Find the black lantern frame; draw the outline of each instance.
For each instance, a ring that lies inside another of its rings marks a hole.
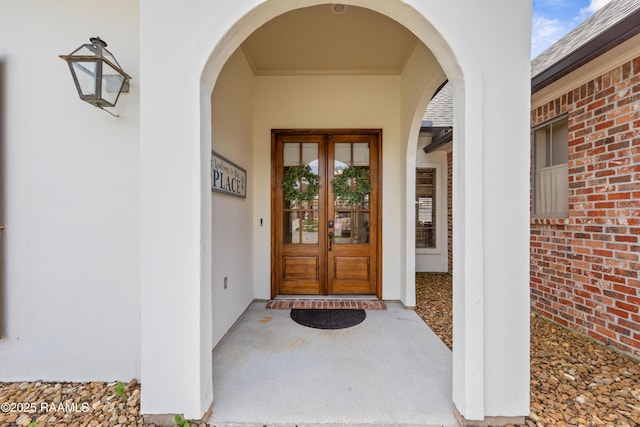
[[[98,37],[92,37],[89,44],[84,44],[68,55],[59,56],[68,63],[76,88],[81,99],[99,108],[114,107],[121,93],[128,92],[128,81],[132,78],[124,72],[111,52],[106,49],[107,43]]]

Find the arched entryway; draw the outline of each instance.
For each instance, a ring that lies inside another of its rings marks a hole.
[[[251,209],[254,213],[254,234],[250,244],[246,241],[243,260],[250,268],[238,267],[238,276],[252,274],[254,298],[268,299],[272,295],[265,279],[271,277],[271,287],[280,288],[273,284],[270,233],[282,218],[274,218],[270,209],[271,186],[271,133],[274,128],[297,129],[337,129],[352,134],[354,128],[374,127],[381,130],[381,183],[378,194],[384,198],[381,224],[382,249],[377,262],[381,265],[380,284],[373,292],[383,299],[399,300],[409,306],[414,305],[412,279],[405,276],[404,230],[401,225],[406,203],[403,199],[404,181],[403,171],[412,166],[396,164],[413,142],[415,119],[421,117],[421,104],[429,92],[433,92],[445,77],[439,61],[424,43],[403,25],[373,10],[345,4],[339,13],[330,3],[290,11],[278,16],[257,29],[238,46],[222,70],[224,82],[218,76],[213,95],[213,107],[203,106],[203,117],[212,108],[213,120],[212,149],[232,159],[239,159],[250,170],[249,197],[240,204],[251,208],[240,208],[237,200],[217,197],[213,199],[220,218],[242,218]],[[242,240],[248,227],[230,228],[228,220],[212,221],[221,241]],[[224,246],[213,246],[214,259],[227,268],[240,258]],[[230,276],[224,271],[214,272],[214,282],[219,283]],[[215,342],[231,323],[221,319],[222,328],[213,334]],[[223,299],[231,293],[215,285],[212,292]],[[237,314],[241,312],[247,301],[236,303]],[[229,302],[219,302],[228,310]]]
[[[266,1],[256,7],[244,1],[225,7],[204,2],[190,11],[171,1],[158,5],[141,3],[141,66],[147,89],[142,95],[141,202],[142,349],[142,380],[147,390],[142,397],[143,413],[174,412],[196,418],[212,403],[210,353],[212,346],[236,318],[244,300],[265,297],[261,283],[269,270],[266,231],[264,177],[260,172],[265,158],[269,158],[267,145],[257,143],[266,129],[291,127],[269,114],[278,110],[268,107],[291,99],[295,82],[307,80],[300,88],[327,95],[309,82],[312,76],[275,78],[266,86],[260,82],[253,88],[263,92],[249,112],[240,104],[228,104],[228,108],[237,108],[253,126],[221,129],[212,119],[217,113],[210,99],[227,61],[241,61],[237,50],[257,28],[288,11],[313,5],[302,1]],[[502,290],[503,283],[523,270],[521,253],[505,274],[496,275],[491,262],[479,253],[502,242],[485,239],[494,223],[486,220],[494,193],[486,191],[484,151],[492,148],[485,136],[497,126],[470,114],[485,109],[485,66],[478,61],[476,39],[459,38],[454,27],[478,25],[457,12],[455,7],[429,8],[430,4],[410,6],[401,1],[346,1],[348,8],[364,7],[398,23],[409,30],[427,49],[409,58],[403,75],[377,89],[387,88],[389,96],[376,99],[379,113],[389,124],[376,125],[370,114],[362,114],[361,123],[315,125],[316,116],[300,117],[294,128],[350,127],[383,129],[386,139],[395,149],[385,156],[383,191],[387,212],[383,211],[382,298],[398,299],[410,306],[412,276],[408,278],[406,217],[409,210],[405,189],[408,164],[404,160],[408,142],[417,138],[417,120],[427,92],[435,90],[445,74],[453,84],[457,99],[456,118],[459,176],[455,204],[458,216],[465,218],[456,233],[458,251],[456,335],[459,344],[454,350],[453,400],[465,418],[482,419],[487,415],[511,415],[525,412],[522,378],[526,378],[526,340],[517,340],[517,355],[506,373],[495,370],[501,361],[481,357],[487,344],[504,349],[498,319],[485,315],[486,295]],[[243,148],[242,137],[250,138],[250,151],[233,152],[235,145],[222,146],[228,158],[248,170],[247,204],[240,208],[236,202],[225,203],[230,226],[223,229],[250,251],[239,253],[250,261],[252,272],[245,268],[241,281],[250,280],[250,286],[238,291],[235,271],[228,274],[214,261],[217,246],[239,247],[214,229],[223,209],[215,215],[216,204],[211,202],[210,183],[211,141],[233,138]],[[167,15],[191,29],[170,39],[154,18]],[[174,63],[162,63],[162,73],[150,73],[159,66],[157,43],[165,47],[181,48]],[[367,89],[361,84],[377,77],[356,75],[345,88],[354,92],[357,107]],[[509,14],[526,21],[526,8],[510,6]],[[519,317],[513,334],[524,336],[527,320]],[[173,99],[177,107],[162,112],[160,100]],[[247,218],[241,236],[230,231],[239,226],[240,218]],[[518,291],[513,306],[522,309],[522,294]],[[176,173],[169,180],[162,171],[171,166]],[[175,309],[171,319],[164,319],[169,306]],[[174,87],[165,83],[176,78],[183,82]],[[325,83],[335,82],[335,76],[323,76]],[[399,283],[399,287],[385,287],[385,281]],[[164,328],[163,340],[157,337],[157,328]],[[344,120],[344,114],[333,118],[334,123]],[[290,111],[290,117],[300,113],[297,109]],[[485,212],[477,215],[464,215],[468,212]],[[498,279],[488,285],[486,278]],[[514,127],[523,130],[522,121]]]

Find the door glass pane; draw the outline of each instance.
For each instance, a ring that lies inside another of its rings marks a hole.
[[[283,219],[283,242],[289,244],[318,244],[318,220],[319,192],[315,191],[312,201],[300,200],[295,197],[287,199],[287,195],[283,193],[284,214]],[[299,166],[309,166],[312,173],[318,175],[318,143],[296,142],[288,142],[283,144],[283,181],[287,181],[289,173],[294,172]],[[307,191],[309,180],[294,174],[292,177],[298,176],[293,184],[293,188],[298,195]]]
[[[302,213],[302,244],[318,244],[318,211],[306,211]]]
[[[334,239],[334,243],[339,244],[349,244],[351,241],[351,214],[348,210],[347,212],[335,212],[334,231],[335,236]]]
[[[302,143],[302,164],[308,164],[317,175],[318,172],[318,143]]]
[[[353,237],[353,244],[369,244],[369,212],[360,212],[354,212]]]
[[[343,211],[341,212],[336,212],[335,233],[334,244],[369,244],[369,211],[357,211],[349,212]]]
[[[353,166],[369,166],[369,143],[363,142],[365,143],[353,143]]]
[[[366,194],[364,197],[364,201],[361,203],[352,204],[352,203],[337,196],[334,204],[336,209],[348,209],[369,210],[369,203],[370,195]],[[354,180],[350,180],[352,186],[354,186],[353,181]]]
[[[295,211],[284,212],[284,222],[285,224],[283,242],[289,244],[318,244],[318,211],[303,211],[301,212]]]
[[[285,143],[283,149],[283,160],[284,166],[296,166],[300,164],[300,143]]]
[[[346,167],[351,164],[351,143],[336,143],[334,146],[336,164],[341,163]]]
[[[288,142],[283,145],[283,162],[284,166],[290,166],[309,165],[312,169],[314,173],[318,174],[318,143],[313,143]]]
[[[354,168],[368,170],[370,161],[369,142],[355,142],[353,143],[336,143],[334,147],[335,158],[334,161],[334,177],[341,175],[347,168]],[[369,193],[364,198],[364,202],[354,204],[353,201],[348,201],[339,196],[335,196],[334,204],[336,208],[351,208],[368,209],[369,203]],[[353,189],[357,188],[356,179],[350,178],[347,184]]]
[[[435,213],[436,179],[436,169],[431,168],[427,169],[416,169],[416,248],[436,248],[435,244],[436,238],[435,233],[436,217]]]
[[[298,212],[285,211],[283,219],[284,224],[283,231],[283,243],[287,244],[296,243],[300,243],[300,221]]]
[[[336,244],[364,244],[369,242],[369,206],[370,194],[365,194],[363,202],[357,203],[344,197],[338,196],[334,195],[334,201],[336,220]],[[342,175],[348,167],[351,171],[365,171],[368,176],[370,160],[369,142],[350,142],[348,143],[336,143],[334,150],[335,155],[334,164],[334,178]],[[361,178],[348,178],[347,184],[354,192],[361,183]]]

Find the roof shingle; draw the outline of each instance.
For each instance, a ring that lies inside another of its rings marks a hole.
[[[448,81],[433,98],[429,103],[423,117],[423,122],[430,122],[429,127],[449,127],[453,126],[453,112],[452,89],[450,84]]]

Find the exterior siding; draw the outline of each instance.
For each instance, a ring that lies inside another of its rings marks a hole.
[[[640,358],[640,243],[640,57],[617,67],[594,79],[533,110],[531,114],[532,127],[567,113],[569,129],[569,218],[531,218],[531,304],[534,311],[552,320],[616,347],[622,351]]]

